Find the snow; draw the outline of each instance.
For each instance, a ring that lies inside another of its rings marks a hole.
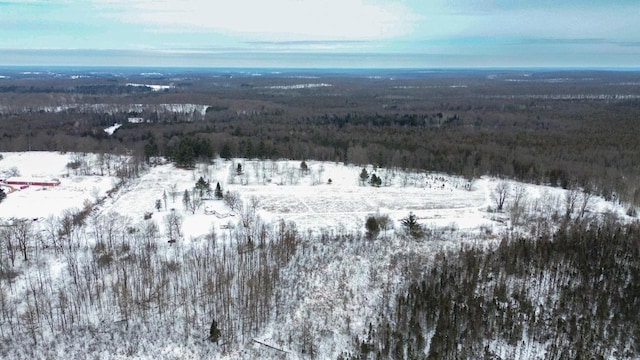
[[[305,84],[283,85],[278,85],[268,86],[264,88],[271,89],[288,90],[307,89],[314,88],[329,87],[333,86],[333,85],[325,83],[309,83]]]
[[[206,198],[195,212],[185,208],[182,201],[185,191],[193,197],[192,189],[200,177],[209,181],[212,191],[219,182],[224,192],[237,193],[245,204],[254,205],[259,216],[271,228],[281,221],[293,222],[304,239],[321,239],[321,234],[329,234],[326,241],[301,240],[299,248],[281,268],[278,292],[283,312],[266,323],[255,340],[288,352],[287,358],[301,358],[300,349],[289,343],[291,337],[299,337],[304,327],[315,341],[318,358],[335,358],[353,345],[353,334],[362,334],[382,311],[392,311],[396,294],[411,276],[420,273],[439,251],[459,248],[461,242],[472,241],[489,247],[502,232],[531,230],[511,223],[508,209],[514,204],[507,199],[505,212],[495,212],[493,193],[502,180],[485,177],[470,182],[463,178],[436,173],[365,167],[369,175],[374,173],[382,179],[383,186],[375,187],[358,181],[363,166],[307,161],[308,171],[301,170],[299,161],[220,160],[188,170],[165,164],[153,166],[142,172],[140,177],[123,183],[108,171],[99,170],[99,155],[45,152],[1,153],[0,176],[60,178],[60,185],[52,188],[32,187],[10,193],[0,205],[0,222],[16,219],[41,219],[61,215],[68,209],[77,210],[89,205],[94,207],[90,227],[99,226],[99,221],[119,225],[156,223],[159,231],[158,258],[169,264],[191,251],[198,251],[207,244],[207,236],[214,232],[219,242],[230,242],[232,232],[240,231],[242,211],[232,209],[222,201]],[[527,212],[532,213],[562,213],[567,191],[559,188],[506,181],[512,189],[520,186],[525,189]],[[144,344],[160,358],[181,358],[198,357],[194,338],[184,341],[185,333],[158,345],[145,337],[135,340],[126,339],[126,348]],[[487,346],[503,358],[545,358],[545,345],[525,339],[515,347],[500,341],[488,342]],[[50,281],[56,286],[73,288],[69,283],[69,258],[52,256],[42,257],[36,269],[47,268]],[[353,234],[363,234],[366,216],[385,213],[394,221],[393,228],[381,232],[379,241],[352,241]],[[429,232],[431,241],[417,241],[394,235],[403,232],[399,221],[412,212]],[[223,355],[228,359],[263,357],[268,347],[248,340],[243,344],[236,344]],[[594,196],[587,207],[590,214],[615,212],[624,217],[624,207]],[[182,217],[182,238],[175,244],[168,244],[166,235],[167,218],[173,214]],[[91,263],[96,239],[87,239],[75,255],[77,263]],[[16,303],[28,290],[29,278],[21,274],[16,280],[11,295]],[[88,316],[91,324],[113,323],[119,318],[113,314],[97,311]],[[82,339],[74,351],[79,353],[99,345],[101,340]],[[537,290],[545,300],[548,276],[544,273]],[[97,358],[128,358],[123,349],[119,354],[93,353]],[[67,165],[80,160],[88,165],[82,172],[72,171]],[[118,273],[108,273],[99,280],[108,285]],[[62,357],[67,350],[61,345],[49,351]],[[46,231],[46,221],[34,222],[39,231]],[[182,315],[175,313],[175,321],[180,323]],[[146,325],[131,324],[147,331]],[[216,351],[211,357],[222,357]],[[154,358],[146,355],[137,358]],[[162,338],[160,330],[154,330]]]
[[[51,113],[58,113],[72,110],[84,113],[91,113],[102,112],[110,114],[121,113],[140,113],[146,111],[164,113],[173,113],[188,114],[197,113],[204,116],[209,105],[193,104],[129,104],[125,105],[117,104],[93,104],[68,104],[56,106],[39,106],[14,108],[6,106],[0,107],[0,111],[5,112],[13,111],[20,112],[24,112],[41,111]]]
[[[87,201],[92,202],[106,194],[114,185],[118,181],[116,177],[91,175],[87,176],[68,176],[68,170],[66,166],[72,159],[72,154],[62,154],[47,152],[28,152],[26,153],[2,153],[3,158],[0,162],[0,174],[17,169],[23,178],[36,179],[40,178],[49,180],[54,177],[60,180],[60,186],[49,187],[30,186],[21,190],[17,187],[13,187],[16,191],[12,192],[0,205],[0,218],[44,218],[62,213],[67,209],[81,209]]]
[[[123,124],[116,123],[115,124],[109,127],[104,129],[105,132],[109,135],[113,135],[117,129],[118,130],[122,125]]]
[[[158,91],[167,90],[175,87],[171,85],[163,85],[147,84],[129,83],[125,84],[128,86],[137,87],[147,87],[152,89],[152,91]]]

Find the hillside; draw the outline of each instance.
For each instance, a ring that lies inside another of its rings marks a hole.
[[[0,205],[2,245],[0,251],[0,358],[136,358],[145,359],[212,358],[496,358],[511,359],[580,357],[588,350],[605,358],[636,358],[637,320],[631,309],[637,302],[637,226],[624,210],[629,207],[578,191],[484,177],[472,180],[443,174],[366,166],[367,181],[361,181],[362,167],[339,163],[234,159],[197,165],[194,169],[180,169],[158,157],[152,167],[125,156],[70,153],[1,153],[0,177],[60,178],[59,187],[13,189]],[[413,238],[401,223],[413,213],[425,236]],[[373,235],[365,226],[369,216],[390,220]],[[194,188],[201,178],[210,185],[211,192]],[[368,183],[374,173],[382,180],[379,187]],[[214,190],[219,182],[224,199],[216,199]],[[501,189],[505,195],[503,209],[498,211]]]

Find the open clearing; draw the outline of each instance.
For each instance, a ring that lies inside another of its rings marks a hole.
[[[225,161],[218,159],[214,165],[200,166],[192,170],[179,169],[170,164],[153,166],[139,178],[130,182],[113,196],[105,197],[120,181],[116,176],[99,176],[95,156],[87,155],[82,159],[88,163],[89,175],[76,175],[67,165],[78,157],[71,154],[32,152],[28,153],[3,153],[4,159],[0,163],[0,173],[18,172],[22,177],[45,178],[56,177],[61,179],[60,186],[47,188],[34,186],[11,193],[0,207],[0,218],[43,218],[60,214],[66,209],[80,210],[86,204],[105,198],[98,208],[99,213],[117,212],[134,220],[142,220],[145,213],[154,213],[153,218],[161,223],[167,212],[180,212],[184,217],[184,238],[197,237],[236,220],[233,216],[220,218],[212,215],[205,215],[205,206],[223,214],[233,214],[232,210],[220,200],[205,199],[202,206],[193,213],[185,209],[182,202],[185,190],[190,193],[200,176],[209,181],[212,191],[218,181],[224,191],[237,192],[245,202],[251,200],[258,205],[259,213],[266,221],[294,221],[299,228],[311,230],[332,229],[363,229],[367,214],[387,214],[396,222],[413,211],[423,224],[438,226],[456,226],[460,228],[474,228],[482,225],[491,226],[498,225],[487,212],[490,202],[489,192],[494,180],[482,179],[473,182],[469,191],[467,181],[461,178],[419,172],[411,173],[382,169],[374,171],[385,180],[385,185],[378,187],[360,183],[359,176],[363,167],[330,163],[309,162],[309,172],[300,171],[300,161]],[[156,208],[156,200],[162,201],[161,210]],[[237,163],[245,170],[238,174]],[[370,165],[367,172],[375,173]]]
[[[98,175],[96,155],[85,155],[87,175],[75,175],[67,165],[78,159],[77,155],[47,152],[3,153],[4,159],[0,163],[0,175],[17,171],[22,177],[45,178],[57,177],[61,179],[60,186],[47,188],[34,186],[11,193],[0,207],[0,218],[45,218],[52,215],[59,215],[66,209],[78,210],[103,198],[97,209],[98,214],[114,212],[140,222],[150,212],[162,229],[164,218],[169,212],[178,212],[184,217],[183,234],[186,239],[195,238],[237,222],[236,216],[216,216],[205,213],[205,207],[220,214],[238,215],[222,201],[207,197],[194,213],[185,209],[182,202],[185,190],[190,194],[200,176],[209,181],[212,191],[219,182],[224,192],[237,192],[245,203],[251,202],[256,204],[258,212],[266,222],[294,221],[300,230],[364,230],[364,222],[368,214],[389,214],[398,229],[400,220],[413,211],[422,224],[432,228],[444,228],[473,230],[482,226],[495,232],[505,228],[506,216],[487,211],[494,206],[492,193],[498,181],[491,178],[481,178],[470,183],[462,178],[423,172],[405,172],[397,170],[366,168],[369,174],[375,173],[383,179],[383,186],[376,187],[360,182],[359,176],[363,167],[333,163],[309,162],[307,172],[300,171],[300,161],[217,160],[212,165],[200,165],[191,170],[179,169],[168,163],[154,166],[112,196],[106,196],[118,183],[120,179],[103,171],[103,176]],[[557,208],[562,205],[563,189],[525,184],[529,200],[543,199]],[[599,200],[591,205],[594,211],[610,211],[614,206]],[[159,210],[156,206],[158,200],[162,205]],[[238,163],[243,170],[238,174]]]

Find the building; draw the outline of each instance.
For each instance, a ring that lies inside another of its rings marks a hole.
[[[13,186],[44,186],[49,187],[56,186],[60,185],[60,180],[56,178],[51,179],[47,180],[39,178],[28,178],[12,177],[4,180],[0,180],[0,183]]]

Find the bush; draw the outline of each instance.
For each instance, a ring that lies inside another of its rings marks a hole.
[[[375,216],[369,216],[366,221],[365,223],[365,227],[367,231],[366,235],[368,239],[375,239],[378,235],[380,231],[380,227],[378,222]]]

